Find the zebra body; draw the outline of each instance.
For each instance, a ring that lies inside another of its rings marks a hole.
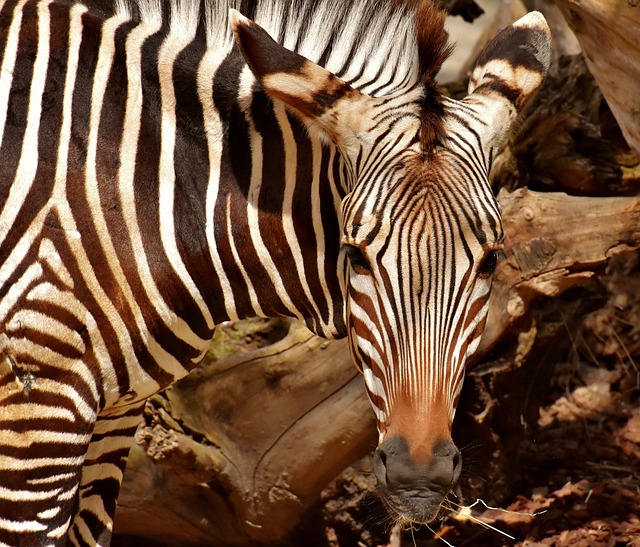
[[[230,5],[227,0],[184,1],[126,0],[110,3],[43,0],[5,0],[0,9],[0,541],[8,545],[108,544],[120,480],[145,398],[191,371],[204,355],[217,323],[255,315],[296,317],[327,339],[349,336],[354,360],[363,370],[381,436],[375,465],[382,495],[392,511],[411,521],[431,521],[459,473],[459,455],[449,436],[466,357],[476,348],[484,324],[491,272],[502,240],[500,213],[486,181],[490,165],[519,111],[539,86],[548,65],[548,30],[540,16],[529,16],[487,50],[471,83],[477,88],[463,103],[442,98],[432,81],[447,51],[441,15],[428,4],[354,1],[347,10],[338,1],[260,1]],[[266,28],[268,32],[229,8],[235,6]],[[414,503],[412,476],[425,503]]]

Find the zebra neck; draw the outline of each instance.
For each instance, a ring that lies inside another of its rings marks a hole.
[[[310,137],[297,121],[287,114],[283,105],[271,102],[256,84],[238,51],[234,49],[222,61],[205,58],[200,65],[199,87],[210,164],[206,203],[206,236],[217,291],[221,296],[216,305],[222,305],[229,318],[256,316],[292,316],[302,320],[316,333],[329,337],[345,336],[343,266],[339,251],[340,229],[340,205],[345,193],[342,160],[337,151]]]
[[[345,336],[343,268],[339,259],[340,205],[344,192],[341,159],[337,152],[308,137],[304,129],[287,114],[282,105],[271,103],[258,87],[236,48],[226,53],[205,48],[199,40],[168,40],[160,36],[146,36],[140,49],[132,49],[136,42],[133,29],[125,42],[126,54],[121,62],[116,50],[114,63],[123,62],[130,82],[124,123],[139,139],[121,152],[137,149],[134,192],[138,219],[160,230],[156,237],[146,237],[147,254],[163,257],[160,275],[168,275],[172,285],[188,287],[188,299],[199,305],[204,316],[210,314],[213,323],[253,316],[291,316],[302,320],[315,332],[327,337]],[[139,87],[130,83],[139,71]]]
[[[307,137],[301,127],[290,119],[281,106],[271,104],[259,89],[236,48],[224,50],[209,47],[194,34],[166,35],[159,24],[130,25],[116,16],[101,22],[85,17],[84,25],[100,24],[102,45],[95,49],[88,39],[80,44],[80,65],[99,66],[95,71],[78,69],[78,78],[92,78],[105,82],[92,107],[101,113],[96,129],[99,191],[103,201],[119,203],[122,211],[117,215],[130,241],[126,246],[145,250],[133,275],[143,277],[142,284],[162,286],[185,319],[203,333],[222,321],[252,316],[291,316],[304,320],[314,332],[330,337],[344,335],[343,285],[339,259],[341,181],[339,155]]]

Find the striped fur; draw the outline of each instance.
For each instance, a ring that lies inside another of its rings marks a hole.
[[[466,357],[475,349],[484,323],[492,262],[502,240],[500,214],[486,181],[491,162],[523,105],[536,90],[545,71],[545,26],[536,18],[522,22],[515,41],[536,37],[538,50],[512,60],[503,46],[484,58],[470,97],[462,103],[443,99],[432,81],[447,51],[441,14],[425,3],[354,0],[346,10],[343,0],[258,0],[254,2],[166,0],[71,1],[61,0],[6,0],[0,7],[0,488],[0,545],[108,545],[116,499],[130,445],[145,398],[187,374],[203,357],[217,323],[255,315],[296,317],[325,338],[350,336],[355,361],[363,370],[382,439],[402,434],[418,458],[428,462],[439,440],[448,439]],[[404,497],[391,490],[381,492],[393,510],[411,520],[429,520],[425,512],[407,509]],[[228,12],[236,7],[254,22]]]

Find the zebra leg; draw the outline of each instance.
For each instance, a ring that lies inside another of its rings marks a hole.
[[[5,335],[0,334],[0,546],[53,546],[64,545],[65,537],[74,508],[85,454],[88,448],[97,414],[90,406],[81,404],[83,400],[72,387],[38,374],[38,369],[17,356]]]
[[[116,503],[127,460],[136,430],[140,423],[144,405],[144,401],[111,410],[98,417],[85,459],[80,484],[77,510],[68,532],[68,545],[80,546],[89,545],[99,545],[104,546],[110,544]]]

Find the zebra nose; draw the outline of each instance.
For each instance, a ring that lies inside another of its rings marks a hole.
[[[397,436],[384,441],[374,452],[374,473],[378,481],[378,491],[388,507],[402,517],[413,522],[428,523],[436,517],[442,503],[460,476],[462,461],[461,454],[455,445],[449,440],[439,442],[433,449],[431,459],[427,462],[412,459],[409,446],[404,438]]]

